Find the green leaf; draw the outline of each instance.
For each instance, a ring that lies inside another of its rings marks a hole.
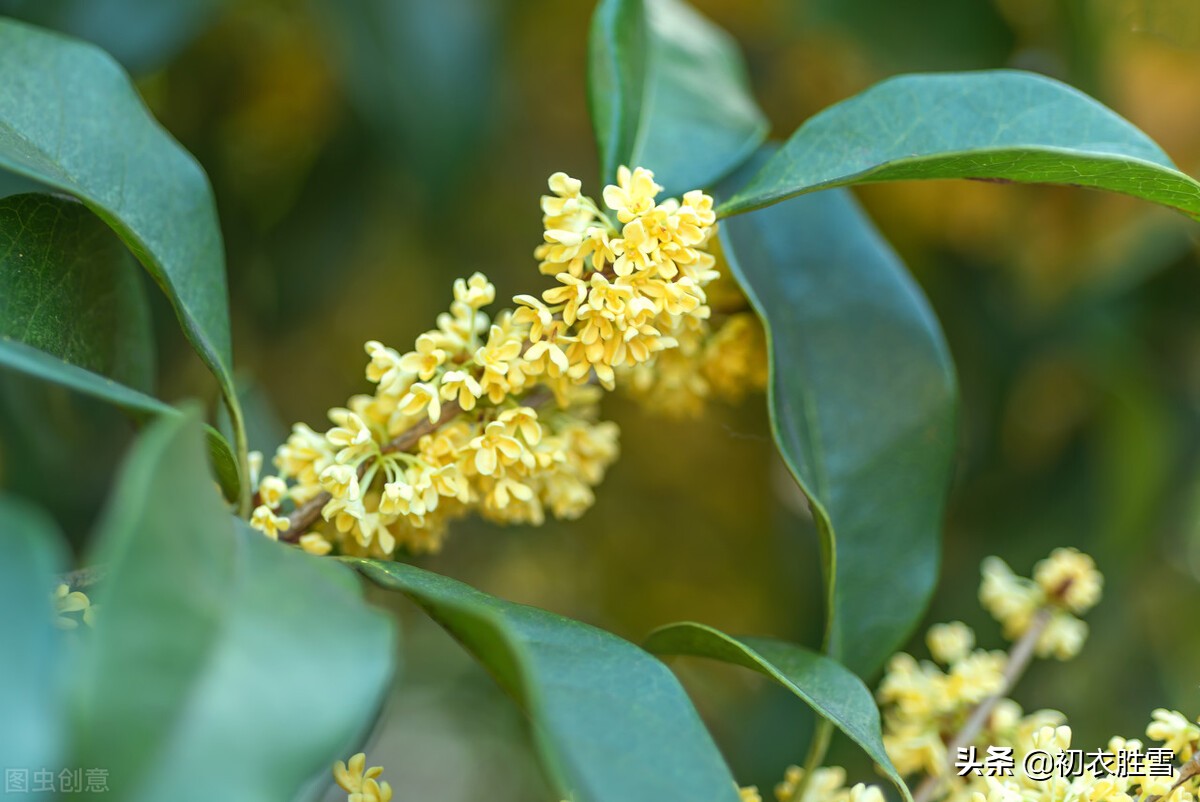
[[[0,610],[0,642],[5,645],[5,657],[0,662],[0,710],[5,711],[0,724],[0,754],[6,767],[34,769],[61,765],[65,732],[61,633],[54,627],[51,595],[56,585],[56,575],[65,563],[65,547],[53,523],[42,512],[14,499],[0,497]]]
[[[136,267],[127,250],[105,224],[76,200],[48,195],[26,194],[0,199],[0,334],[53,354],[63,360],[148,393],[152,389],[154,366],[153,340],[147,304]]]
[[[381,614],[366,607],[353,574],[334,561],[314,558],[237,525],[213,490],[204,465],[202,430],[193,414],[159,419],[139,441],[118,482],[114,500],[101,526],[97,561],[109,567],[95,600],[100,607],[88,661],[78,669],[77,764],[109,767],[110,787],[124,800],[229,798],[230,788],[245,799],[291,799],[306,780],[346,753],[375,710],[392,668],[394,646],[391,626]]]
[[[0,334],[0,367],[14,370],[67,387],[78,392],[113,403],[138,418],[154,415],[178,416],[179,411],[166,403],[100,375],[71,364],[23,343]],[[235,500],[239,497],[241,488],[238,462],[229,444],[214,428],[204,426],[211,465],[227,499]]]
[[[524,707],[532,719],[537,745],[559,792],[577,802],[659,802],[666,799],[686,799],[692,802],[736,802],[738,796],[730,773],[682,688],[668,669],[643,650],[605,631],[538,609],[495,598],[448,578],[401,563],[353,559],[347,561],[380,586],[407,594],[468,649]]]
[[[734,637],[702,624],[683,622],[662,627],[649,635],[644,645],[647,650],[660,655],[689,655],[709,658],[751,669],[773,679],[805,701],[817,713],[833,724],[858,745],[875,761],[908,802],[913,802],[910,792],[888,757],[883,744],[879,713],[870,691],[856,675],[832,659],[790,643],[763,637]]]
[[[0,19],[0,166],[78,197],[116,232],[168,296],[187,337],[217,379],[240,432],[240,416],[230,370],[231,350],[223,245],[210,186],[200,165],[150,116],[125,72],[110,56],[93,46],[10,20]]]
[[[951,473],[957,401],[954,371],[940,328],[917,285],[847,192],[839,191],[798,198],[721,224],[721,241],[729,264],[768,329],[771,373],[769,399],[774,435],[782,456],[808,498],[822,541],[828,599],[826,649],[860,676],[869,676],[902,642],[921,616],[936,581],[943,510]]]
[[[596,4],[589,32],[588,51],[588,101],[600,157],[602,180],[612,180],[621,164],[628,164],[638,136],[645,84],[648,35],[644,0],[602,0]]]
[[[733,215],[816,190],[862,183],[911,179],[970,178],[1073,185],[1113,191],[1159,203],[1200,219],[1200,184],[1177,169],[1157,145],[1133,125],[1093,99],[1053,79],[1016,71],[901,76],[887,80],[855,97],[835,105],[808,120],[746,186],[720,207],[720,215]]]
[[[589,97],[604,181],[614,179],[618,165],[650,167],[669,195],[709,186],[748,159],[766,136],[768,124],[749,91],[745,68],[738,47],[731,37],[681,0],[601,0],[595,11],[589,39]]]

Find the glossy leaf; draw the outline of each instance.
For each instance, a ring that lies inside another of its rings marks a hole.
[[[125,248],[108,227],[79,202],[58,196],[27,194],[0,199],[0,334],[50,353],[67,362],[111,378],[136,389],[150,393],[153,385],[154,351],[148,309],[136,265]]]
[[[711,185],[750,157],[766,136],[768,125],[750,92],[740,52],[731,37],[681,0],[601,0],[596,9],[589,40],[589,96],[604,180],[612,181],[619,165],[650,167],[669,196]]]
[[[908,802],[912,799],[907,787],[888,757],[883,745],[879,713],[870,691],[854,673],[830,658],[787,642],[761,637],[734,637],[702,624],[684,622],[663,627],[651,633],[644,645],[647,650],[660,655],[689,655],[710,658],[756,671],[774,680],[795,694],[857,744],[878,764]]]
[[[602,630],[545,611],[497,599],[454,580],[401,563],[351,559],[350,563],[380,586],[405,593],[428,612],[494,674],[499,683],[521,703],[531,717],[539,750],[559,791],[577,802],[653,802],[676,798],[705,802],[737,802],[733,778],[679,683],[667,668],[640,648]]]
[[[180,411],[164,402],[100,375],[71,364],[44,352],[0,334],[0,369],[15,370],[40,379],[62,385],[78,392],[113,403],[138,418],[154,415],[177,416]],[[231,500],[237,499],[240,493],[240,481],[237,460],[229,444],[221,434],[206,425],[204,429],[212,468],[227,498]]]
[[[352,574],[335,562],[313,558],[237,525],[213,490],[204,465],[202,430],[193,414],[159,419],[140,439],[117,484],[113,502],[100,528],[100,547],[94,561],[109,567],[94,601],[101,606],[88,661],[79,668],[76,765],[108,766],[110,787],[124,800],[228,798],[231,788],[245,799],[291,799],[307,779],[347,752],[374,712],[391,671],[394,647],[391,627],[381,614],[366,607]]]
[[[730,266],[769,330],[770,370],[769,401],[775,438],[781,454],[809,500],[822,540],[828,597],[827,650],[861,676],[868,676],[901,644],[921,615],[936,581],[943,510],[951,473],[957,400],[951,360],[937,322],[919,288],[849,195],[839,191],[798,198],[721,224],[721,241]]]
[[[75,196],[112,227],[166,293],[189,340],[216,377],[236,419],[241,421],[230,372],[231,352],[223,245],[209,183],[201,167],[149,114],[125,72],[110,56],[93,46],[0,17],[0,166]]]
[[[51,596],[65,561],[65,548],[53,522],[37,509],[15,499],[0,497],[0,610],[0,640],[5,646],[5,657],[0,662],[0,752],[6,768],[58,766],[62,763],[62,740],[66,732],[62,663],[63,657],[61,633],[54,627]]]
[[[1095,100],[1056,80],[1018,71],[983,72],[902,76],[886,81],[809,119],[739,192],[720,207],[720,214],[732,215],[816,190],[861,183],[913,179],[970,178],[1073,185],[1123,193],[1170,207],[1200,219],[1200,183],[1178,171],[1161,149],[1140,130]]]

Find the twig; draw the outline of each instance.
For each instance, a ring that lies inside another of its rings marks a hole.
[[[947,756],[957,755],[959,749],[970,744],[984,727],[997,703],[1007,696],[1027,667],[1034,654],[1036,646],[1052,617],[1052,608],[1044,607],[1037,611],[1029,628],[1015,644],[1009,655],[1005,669],[1001,688],[978,704],[963,726],[947,746]],[[918,787],[913,795],[914,802],[929,802],[939,785],[941,778],[930,774]]]
[[[90,586],[99,582],[104,578],[107,572],[107,565],[92,565],[58,575],[58,584],[66,584],[73,590]]]

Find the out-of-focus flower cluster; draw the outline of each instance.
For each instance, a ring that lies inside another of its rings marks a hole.
[[[68,584],[58,584],[54,592],[52,598],[56,614],[55,621],[56,626],[64,630],[76,629],[81,621],[88,627],[93,626],[99,606],[92,604],[88,596],[80,590],[72,591]]]
[[[1155,710],[1145,735],[1173,752],[1181,765],[1153,775],[1148,764],[1122,773],[1118,754],[1145,752],[1142,740],[1111,737],[1100,770],[1082,765],[1074,772],[1055,771],[1048,779],[1025,772],[1025,757],[1035,750],[1049,754],[1055,765],[1065,764],[1062,753],[1071,748],[1072,733],[1061,712],[1045,709],[1026,714],[1014,700],[1001,697],[1016,676],[1006,676],[1018,650],[1027,647],[1040,656],[1067,659],[1078,653],[1087,634],[1086,626],[1077,617],[1099,602],[1103,580],[1090,556],[1064,547],[1036,565],[1031,579],[1018,577],[997,557],[983,561],[980,597],[984,606],[1001,623],[1006,638],[1019,641],[1011,654],[976,649],[974,632],[961,622],[934,625],[925,638],[933,661],[919,661],[906,653],[894,656],[876,693],[883,713],[884,745],[893,765],[917,790],[920,802],[1177,802],[1197,802],[1192,784],[1200,775],[1194,760],[1200,747],[1200,727],[1176,711]],[[861,784],[847,787],[845,771],[837,767],[817,768],[805,783],[805,770],[792,766],[774,791],[777,802],[883,802],[881,789]],[[986,756],[989,746],[1012,750],[1010,772],[957,771],[946,745],[960,743]],[[976,711],[988,713],[975,733],[966,728]]]
[[[1078,618],[1098,602],[1103,586],[1102,576],[1096,569],[1091,557],[1074,549],[1060,548],[1036,565],[1032,579],[1016,576],[1002,560],[994,556],[984,561],[980,600],[983,605],[1002,626],[1005,638],[1016,640],[1030,628],[1038,611],[1045,609],[1050,618],[1036,644],[1036,654],[1040,657],[1055,657],[1061,660],[1070,659],[1077,654],[1087,636],[1087,624]]]
[[[1200,771],[1194,759],[1200,746],[1200,727],[1176,711],[1155,710],[1145,735],[1173,752],[1182,765],[1155,772],[1148,762],[1125,761],[1129,770],[1121,771],[1121,753],[1145,753],[1142,740],[1111,737],[1099,766],[1085,762],[1070,771],[1059,770],[1030,777],[1024,759],[1035,749],[1048,755],[1054,766],[1069,766],[1072,732],[1060,711],[1042,710],[1026,714],[1014,700],[1002,697],[1016,676],[1012,674],[1017,652],[1026,647],[1039,656],[1067,659],[1079,652],[1087,632],[1077,617],[1099,602],[1103,581],[1091,558],[1073,549],[1058,549],[1036,565],[1031,579],[1018,577],[997,557],[983,561],[980,600],[1000,623],[1006,637],[1018,641],[1011,654],[975,648],[975,634],[962,622],[934,625],[925,638],[933,661],[919,661],[905,653],[894,656],[876,693],[883,713],[884,745],[893,765],[916,789],[920,802],[1177,802],[1197,802],[1193,785]],[[777,802],[883,802],[882,792],[875,786],[846,786],[845,771],[836,767],[816,769],[806,784],[804,770],[792,766],[775,790]],[[947,755],[948,743],[988,755],[990,748],[1011,749],[1011,764],[1003,771],[963,771],[954,765],[961,755]],[[981,723],[977,732],[967,722]]]
[[[716,221],[712,198],[697,190],[660,202],[651,171],[621,168],[617,184],[604,188],[605,210],[581,192],[580,182],[559,172],[548,180],[552,194],[542,197],[544,241],[535,252],[542,272],[558,283],[539,295],[516,295],[514,308],[490,316],[482,310],[495,300],[495,287],[481,274],[455,281],[451,308],[405,352],[368,341],[366,376],[376,389],[328,412],[333,427],[321,433],[299,423],[273,459],[279,474],[261,479],[251,524],[272,538],[284,533],[311,553],[391,557],[399,547],[415,553],[439,548],[448,521],[472,511],[502,523],[541,523],[548,513],[561,518],[576,518],[594,502],[593,490],[617,455],[617,426],[597,420],[600,388],[613,389],[620,374],[646,385],[644,371],[680,372],[663,358],[684,343],[704,344],[710,312],[705,287],[719,275],[707,247]],[[701,371],[715,387],[750,382],[762,336],[750,318],[735,316],[703,346],[713,354]],[[307,505],[319,505],[321,514],[309,531],[297,532],[292,517]]]
[[[960,621],[932,626],[926,639],[933,661],[920,661],[903,652],[893,657],[877,693],[883,711],[886,748],[898,770],[905,775],[917,773],[940,776],[949,768],[946,746],[983,700],[1004,690],[1008,657],[1004,652],[975,649],[975,633]],[[1035,566],[1033,580],[1016,576],[1000,558],[990,557],[983,562],[980,598],[984,607],[999,621],[1006,639],[1019,640],[1038,622],[1039,630],[1034,648],[1036,655],[1069,659],[1081,649],[1087,632],[1086,624],[1073,615],[1090,609],[1099,600],[1103,581],[1091,558],[1073,549],[1059,548]],[[979,737],[991,745],[1014,746],[1042,727],[1062,723],[1060,714],[1043,710],[1026,716],[1015,702],[1006,698],[995,706]]]

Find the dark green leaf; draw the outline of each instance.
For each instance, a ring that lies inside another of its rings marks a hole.
[[[230,372],[231,352],[223,246],[210,187],[202,168],[151,118],[124,70],[99,48],[10,20],[0,19],[0,166],[76,196],[113,228],[169,297],[187,337],[216,376],[240,429],[240,417]]]
[[[14,499],[0,497],[0,610],[0,640],[6,652],[0,663],[0,749],[5,767],[35,769],[60,765],[65,728],[61,638],[52,621],[51,595],[56,585],[55,575],[64,565],[64,546],[52,522],[40,511]]]
[[[645,79],[648,35],[644,0],[601,0],[595,7],[589,33],[588,54],[588,100],[601,163],[602,180],[613,180],[620,164],[628,164],[637,139],[646,83]]]
[[[871,693],[858,677],[836,661],[793,644],[769,638],[753,637],[733,637],[701,624],[686,622],[663,627],[651,633],[644,645],[649,651],[662,655],[690,655],[710,658],[748,668],[770,677],[794,693],[861,747],[881,768],[908,802],[912,799],[907,787],[889,759],[883,745],[879,713]]]
[[[666,799],[686,799],[693,802],[736,802],[738,796],[729,771],[679,683],[661,663],[641,649],[609,633],[545,611],[497,599],[451,579],[400,563],[353,559],[348,561],[382,587],[403,592],[424,608],[496,676],[498,682],[522,704],[533,721],[538,747],[559,791],[576,802],[659,802]]]
[[[768,126],[765,117],[752,98],[739,49],[730,36],[680,0],[601,0],[594,16],[589,44],[589,96],[602,165],[602,179],[612,180],[619,165],[650,167],[669,195],[709,186],[749,158],[766,136]]]
[[[28,193],[0,199],[0,335],[14,339],[141,391],[150,392],[153,386],[154,356],[148,309],[135,262],[111,230],[84,206],[70,198]]]
[[[828,595],[827,650],[861,676],[870,675],[905,638],[922,614],[936,580],[943,510],[951,473],[957,400],[953,366],[938,325],[918,287],[848,194],[840,191],[803,197],[722,223],[721,239],[728,262],[768,328],[771,357],[769,398],[775,438],[783,457],[808,498],[822,537]]]
[[[1200,183],[1178,171],[1159,147],[1136,127],[1090,97],[1052,79],[1016,71],[905,76],[891,79],[824,111],[805,123],[747,185],[721,206],[720,214],[732,215],[815,190],[861,183],[911,179],[970,178],[1073,185],[1119,192],[1174,208],[1194,218],[1200,218]]]
[[[372,714],[391,671],[394,636],[385,618],[365,606],[352,574],[334,561],[316,559],[238,526],[212,488],[204,464],[201,426],[191,414],[160,419],[144,433],[121,476],[101,529],[98,561],[109,569],[95,600],[101,607],[87,664],[78,668],[77,764],[109,767],[110,787],[124,800],[229,798],[231,788],[245,799],[290,799],[307,779],[344,754]]]
[[[178,416],[177,409],[157,399],[74,365],[25,344],[0,335],[0,367],[15,370],[115,404],[140,419],[150,415]],[[214,429],[204,426],[212,467],[227,498],[233,500],[239,497],[240,483],[237,461],[227,441]]]

